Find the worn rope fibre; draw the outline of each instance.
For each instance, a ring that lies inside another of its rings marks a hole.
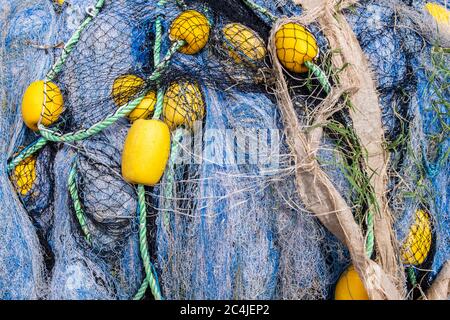
[[[8,170],[11,171],[22,161],[42,149],[49,141],[56,142],[71,142],[84,140],[104,130],[134,110],[144,98],[146,95],[142,95],[132,101],[122,106],[113,114],[85,130],[81,130],[61,135],[54,131],[46,128],[39,123],[38,125],[39,131],[42,137],[21,151],[17,156],[12,159],[8,165]],[[138,184],[138,192],[139,204],[138,208],[139,218],[139,239],[141,256],[143,261],[146,276],[138,291],[133,299],[141,299],[144,295],[149,283],[152,294],[157,301],[162,299],[160,288],[149,256],[147,240],[145,190],[144,186]],[[156,34],[154,50],[154,62],[155,68],[153,72],[147,79],[147,81],[158,81],[162,74],[169,64],[172,57],[186,43],[183,40],[174,42],[162,60],[160,59],[162,37],[161,16],[159,16],[155,24]],[[64,47],[62,55],[47,74],[45,81],[52,81],[61,71],[67,58],[76,46],[80,38],[82,32],[99,13],[104,4],[105,0],[99,0],[90,14],[82,23]],[[83,211],[78,193],[76,179],[76,163],[74,163],[71,169],[68,180],[69,190],[74,206],[77,219],[87,242],[91,245],[91,236],[86,225],[85,215]],[[159,119],[162,113],[164,91],[157,82],[158,87],[157,102],[154,114],[153,119]],[[162,6],[168,1],[162,0],[157,5]]]
[[[370,210],[367,215],[366,220],[367,232],[365,237],[366,239],[366,253],[369,258],[371,257],[374,251],[375,240],[374,233],[374,213]],[[328,95],[331,91],[331,85],[326,75],[320,67],[313,63],[309,61],[305,61],[305,65],[317,78],[319,82]],[[256,12],[264,15],[274,22],[277,20],[277,17],[273,15],[266,9],[250,0],[244,0],[244,2],[248,7]]]

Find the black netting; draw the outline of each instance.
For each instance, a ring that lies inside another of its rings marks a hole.
[[[307,72],[308,68],[304,65],[306,61],[312,61],[319,55],[319,49],[316,40],[309,30],[308,30],[303,26],[297,23],[288,23],[280,27],[280,28],[275,35],[275,43],[277,50],[277,54],[278,58],[284,67],[289,71],[299,73]]]
[[[164,98],[163,113],[163,120],[173,129],[181,125],[185,125],[187,127],[192,127],[195,121],[202,121],[205,113],[205,108],[203,98],[199,86],[195,83],[191,83],[187,81],[177,82],[170,85],[166,91]]]

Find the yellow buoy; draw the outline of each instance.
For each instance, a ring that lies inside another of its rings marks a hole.
[[[123,75],[116,78],[113,84],[112,96],[116,105],[120,107],[131,101],[143,88],[145,84],[144,80],[137,76],[130,74],[126,74],[128,75]]]
[[[23,196],[28,194],[32,188],[36,179],[36,160],[35,156],[30,156],[19,163],[14,169],[12,177],[13,182],[16,187],[18,192]]]
[[[139,119],[134,122],[129,131],[125,141],[122,157],[122,175],[127,182],[135,184],[140,184],[149,186],[153,186],[159,182],[164,172],[169,157],[170,149],[170,131],[167,125],[163,121],[153,119],[149,120]]]
[[[242,63],[242,56],[251,62],[256,62],[261,60],[265,57],[267,52],[265,44],[263,40],[256,32],[249,28],[241,24],[237,23],[231,23],[226,25],[223,29],[224,36],[226,40],[226,47],[230,50],[230,54],[233,59],[238,63]]]
[[[369,298],[366,290],[361,279],[358,274],[354,268],[352,264],[340,277],[336,286],[335,291],[335,300],[369,300]]]
[[[275,43],[277,56],[282,65],[289,71],[297,73],[307,72],[308,70],[304,64],[307,61],[312,61],[319,55],[319,49],[315,38],[305,27],[297,23],[286,23],[279,28],[275,35]]]
[[[184,40],[186,44],[178,50],[182,53],[191,55],[197,53],[205,47],[209,39],[210,27],[208,20],[204,15],[194,10],[187,10],[182,13],[173,21],[169,32],[169,36],[172,41]]]
[[[432,231],[430,217],[424,210],[417,210],[416,213],[415,220],[410,229],[408,235],[403,243],[401,252],[402,258],[404,264],[413,265],[419,265],[423,263],[426,259],[431,248],[432,238]]]
[[[57,121],[63,110],[63,98],[60,90],[57,85],[52,82],[37,81],[30,84],[24,94],[22,102],[22,114],[23,120],[27,127],[35,131],[39,130],[37,126],[40,119],[41,119],[41,124],[45,126],[49,126]],[[42,119],[40,118],[42,113]]]
[[[426,9],[430,14],[436,21],[436,22],[448,25],[450,24],[450,11],[449,11],[444,7],[436,3],[427,3],[425,6]]]
[[[128,114],[128,118],[133,122],[139,119],[145,119],[149,117],[152,113],[154,111],[157,99],[156,98],[156,92],[154,91],[149,91],[144,98],[138,105],[135,109]]]
[[[195,121],[203,118],[204,114],[204,103],[200,89],[197,84],[185,81],[179,82],[172,83],[166,92],[164,97],[163,108],[163,116],[164,120],[171,129],[173,129],[180,125],[185,125],[188,127],[192,127]]]

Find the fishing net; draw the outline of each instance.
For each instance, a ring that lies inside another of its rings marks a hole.
[[[375,142],[387,156],[383,169],[373,167],[371,141],[362,135],[358,93],[361,84],[349,81],[345,74],[356,61],[339,62],[340,52],[325,20],[310,1],[242,1],[114,1],[74,0],[60,5],[51,1],[0,1],[1,55],[0,98],[5,108],[0,109],[0,135],[4,141],[0,158],[6,169],[1,171],[0,197],[5,204],[0,210],[3,223],[1,238],[8,244],[0,250],[0,298],[10,299],[333,299],[337,280],[352,262],[366,282],[366,266],[380,265],[400,297],[422,298],[450,256],[447,196],[448,185],[448,44],[443,24],[436,24],[422,1],[363,1],[338,9],[367,60],[367,77],[376,85],[364,111],[375,119],[365,123],[375,129],[379,120],[382,140]],[[343,219],[338,210],[320,210],[331,202],[321,201],[331,192],[346,204],[359,245],[350,242],[330,219]],[[152,142],[167,159],[160,171],[157,163],[145,173],[151,183],[139,182],[139,172],[125,172],[125,163],[147,164],[149,150],[139,155],[126,151],[144,149]],[[39,98],[43,112],[22,118],[21,105]],[[128,141],[133,131],[151,132],[147,138]],[[402,275],[389,266],[391,249]],[[317,190],[316,183],[329,186]]]

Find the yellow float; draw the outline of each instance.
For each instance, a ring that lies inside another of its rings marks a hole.
[[[118,107],[122,106],[130,102],[133,98],[137,98],[136,95],[142,90],[145,85],[145,81],[141,78],[137,76],[133,75],[124,75],[119,77],[115,80],[113,84],[112,95],[115,102]],[[154,110],[156,102],[156,91],[149,91],[140,103],[136,107],[136,108],[127,115],[128,119],[133,122],[139,119],[145,119],[149,117]]]
[[[183,40],[187,43],[178,50],[182,53],[192,55],[197,53],[205,47],[209,39],[210,27],[208,20],[204,15],[194,10],[187,10],[182,13],[173,21],[169,31],[169,37],[171,41],[176,41]]]
[[[154,111],[157,99],[156,98],[156,92],[154,91],[149,91],[144,98],[138,105],[135,109],[128,114],[128,119],[133,122],[139,119],[147,119],[153,112]]]
[[[131,127],[126,138],[122,155],[122,174],[125,180],[130,183],[151,186],[156,185],[160,180],[164,172],[169,157],[170,149],[170,131],[167,125],[163,121],[152,119],[151,120],[137,119]]]
[[[255,62],[263,60],[267,53],[265,43],[257,33],[251,29],[239,23],[229,23],[223,29],[223,33],[226,40],[226,46],[229,50],[231,57],[238,63],[242,63],[242,56],[251,62]]]
[[[204,103],[200,89],[197,84],[184,81],[182,82],[178,82],[172,83],[166,92],[164,97],[163,108],[163,119],[172,130],[181,125],[184,125],[192,128],[195,121],[203,118],[205,112],[204,109]]]
[[[33,186],[36,179],[36,160],[35,156],[30,156],[19,163],[14,169],[12,177],[13,182],[16,187],[18,192],[23,196],[26,196],[31,190]]]
[[[290,22],[281,26],[275,35],[275,43],[277,56],[282,65],[290,72],[299,73],[308,72],[308,68],[303,64],[307,61],[312,61],[319,55],[319,49],[315,37],[303,26],[297,23]]]
[[[34,131],[38,131],[38,122],[41,121],[41,124],[47,127],[56,122],[63,110],[63,98],[60,90],[57,85],[52,82],[37,81],[30,84],[24,94],[22,102],[22,107],[21,111],[23,120],[27,127],[28,127]]]
[[[416,210],[415,220],[410,229],[408,235],[403,243],[401,252],[402,260],[404,264],[413,265],[417,266],[422,264],[426,259],[428,255],[431,248],[432,240],[432,230],[430,218],[429,214],[422,210]]]
[[[369,298],[366,290],[361,279],[358,274],[354,268],[352,264],[340,277],[336,286],[335,291],[335,300],[369,300]]]
[[[438,4],[434,3],[426,3],[425,8],[429,13],[436,21],[437,22],[443,24],[450,25],[450,11],[449,11],[444,7]]]

